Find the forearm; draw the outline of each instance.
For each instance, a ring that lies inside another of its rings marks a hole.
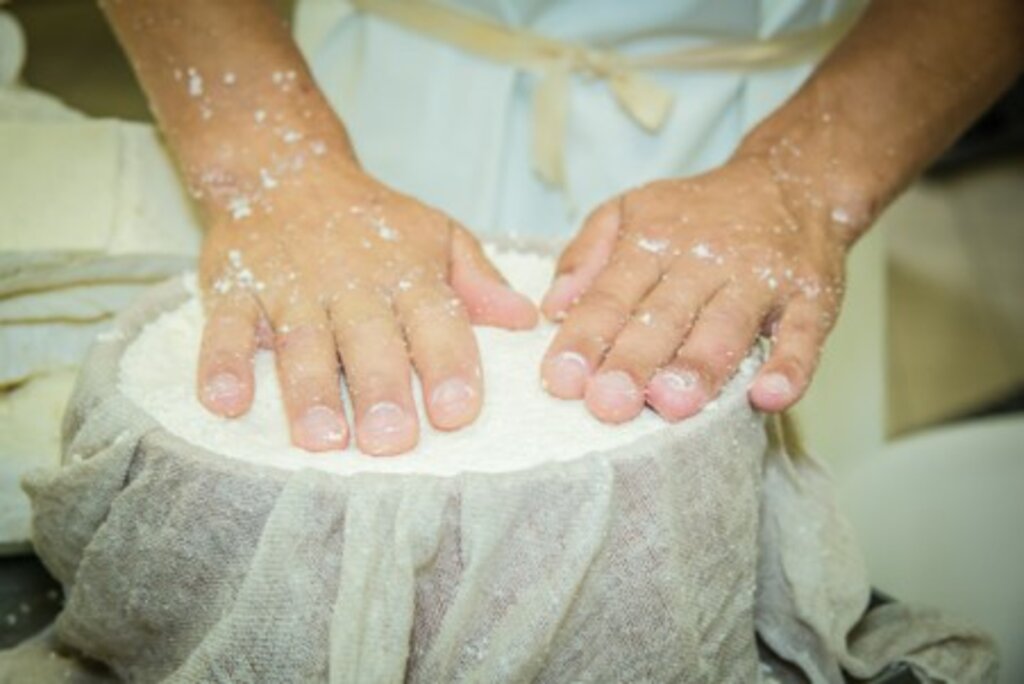
[[[254,210],[252,200],[267,196],[266,190],[285,183],[294,183],[328,165],[355,164],[354,156],[344,128],[312,80],[311,75],[282,21],[263,0],[233,0],[224,3],[205,0],[101,0],[101,5],[130,60],[162,130],[179,163],[191,191],[208,213],[233,216]]]
[[[795,96],[748,135],[737,154],[764,156],[773,166],[797,213],[815,215],[834,226],[851,243],[867,229],[885,206],[1019,75],[1024,65],[1024,3],[1017,0],[877,0],[870,5],[861,20]]]

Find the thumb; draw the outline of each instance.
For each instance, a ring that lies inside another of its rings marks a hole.
[[[537,324],[538,316],[535,305],[526,297],[512,289],[486,255],[477,239],[463,227],[454,224],[452,242],[451,282],[454,289],[465,305],[474,324],[501,327],[511,329],[531,329]]]
[[[615,245],[621,221],[621,197],[616,197],[598,206],[586,219],[580,231],[564,250],[559,260],[555,278],[541,305],[541,310],[550,320],[557,320],[563,317],[574,301],[582,295],[608,263]]]

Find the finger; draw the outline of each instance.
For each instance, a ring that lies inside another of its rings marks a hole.
[[[460,302],[450,290],[442,285],[418,286],[396,294],[395,303],[423,389],[424,406],[431,422],[437,429],[454,430],[469,424],[477,417],[481,407],[482,387],[478,347],[467,315]]]
[[[220,416],[236,417],[246,412],[251,405],[254,391],[254,381],[252,364],[257,342],[256,331],[260,317],[257,303],[246,294],[207,297],[207,312],[201,345],[197,378],[199,400],[210,411]]]
[[[645,403],[643,394],[632,390],[636,388],[645,388],[657,370],[670,361],[683,342],[703,304],[713,296],[718,287],[718,279],[696,272],[688,271],[665,277],[642,302],[633,316],[619,334],[599,370],[587,383],[585,397],[588,409],[602,421],[616,423],[630,420],[641,412]],[[630,378],[626,393],[622,391],[622,376]]]
[[[471,321],[480,325],[489,325],[511,329],[529,329],[536,326],[538,317],[536,307],[528,298],[512,289],[487,257],[479,243],[465,228],[456,225],[453,230],[452,245],[451,284],[467,308]]]
[[[602,362],[604,355],[628,320],[636,304],[658,281],[660,273],[656,260],[650,255],[624,245],[619,254],[597,279],[562,324],[544,359],[542,370],[543,384],[552,395],[565,399],[582,398],[588,377]],[[614,382],[619,392],[625,394],[635,394],[642,399],[640,391],[628,376],[617,374],[608,382]]]
[[[541,305],[542,313],[551,320],[557,320],[563,317],[572,305],[594,281],[611,259],[620,227],[621,209],[621,199],[617,197],[602,204],[587,217],[580,231],[564,250],[557,265],[556,276]]]
[[[818,363],[822,346],[832,326],[834,318],[823,304],[804,298],[799,298],[787,304],[776,329],[775,341],[769,358],[760,370],[749,391],[750,400],[755,407],[765,412],[776,412],[784,410],[796,403],[806,391]]]
[[[346,448],[349,435],[340,396],[339,367],[334,340],[324,311],[317,306],[293,305],[285,308],[275,322],[275,348],[278,373],[285,409],[289,419],[292,440],[295,445],[310,451],[321,451]]]
[[[770,295],[766,289],[758,287],[744,288],[736,286],[726,286],[719,290],[700,313],[689,335],[670,364],[655,374],[647,389],[648,402],[666,419],[676,421],[694,414],[717,395],[736,370],[740,362],[747,356],[769,307]]]
[[[360,450],[371,455],[395,455],[411,449],[418,441],[418,422],[411,390],[411,368],[403,335],[389,302],[380,292],[347,291],[329,307],[331,325],[344,368],[348,390],[352,400],[357,444]]]

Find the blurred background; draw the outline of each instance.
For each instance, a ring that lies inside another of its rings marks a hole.
[[[1005,660],[1004,682],[1024,682],[1024,535],[1016,529],[1024,520],[1024,86],[1020,82],[887,212],[878,226],[886,257],[877,283],[886,323],[882,340],[886,445],[859,459],[834,463],[842,496],[859,534],[876,585],[902,600],[926,602],[975,620],[998,636]],[[92,0],[31,0],[8,7],[23,25],[30,51],[23,77],[27,85],[52,93],[70,106],[92,116],[151,121],[145,101],[120,50]],[[0,586],[0,620],[22,600]],[[289,14],[291,2],[276,0],[283,17]],[[33,590],[53,601],[45,582]],[[857,413],[857,399],[850,399],[847,411]],[[879,332],[864,329],[865,341]],[[8,570],[21,560],[7,560]],[[5,645],[0,621],[0,648]]]

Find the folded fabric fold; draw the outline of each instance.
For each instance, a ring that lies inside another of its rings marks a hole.
[[[824,471],[808,456],[790,456],[787,437],[752,411],[741,386],[729,387],[714,411],[613,449],[505,473],[463,473],[445,477],[394,473],[337,474],[319,470],[286,471],[206,451],[170,433],[119,390],[120,358],[144,325],[188,297],[180,278],[151,292],[117,319],[114,333],[94,347],[81,372],[64,425],[65,465],[25,480],[33,505],[34,542],[41,557],[69,594],[55,631],[61,643],[108,665],[121,679],[203,683],[229,672],[251,681],[756,681],[760,673],[755,632],[778,654],[796,664],[810,681],[841,684],[844,671],[867,679],[902,661],[935,681],[989,681],[996,667],[990,640],[982,634],[926,610],[883,606],[866,613],[869,583]]]

